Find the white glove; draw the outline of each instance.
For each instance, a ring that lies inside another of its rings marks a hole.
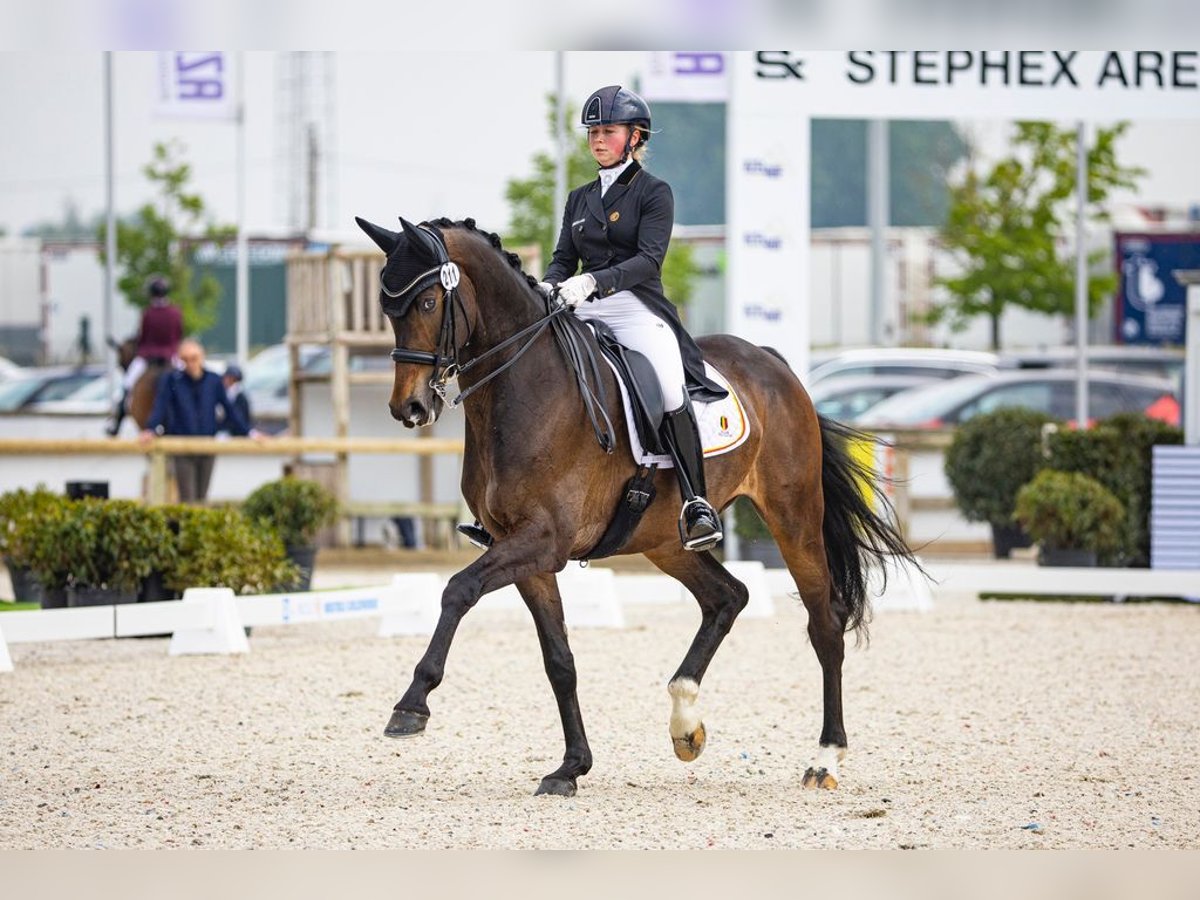
[[[585,273],[568,278],[558,286],[558,297],[568,307],[574,308],[594,294],[597,288],[595,278],[590,274]]]
[[[546,281],[539,281],[536,286],[537,290],[546,298],[549,298],[555,286]]]

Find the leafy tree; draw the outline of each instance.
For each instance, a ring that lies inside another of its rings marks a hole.
[[[984,314],[990,318],[992,348],[1000,348],[1000,317],[1009,304],[1048,314],[1070,315],[1074,307],[1075,256],[1061,251],[1064,240],[1072,231],[1075,205],[1076,161],[1076,133],[1074,128],[1061,128],[1047,122],[1019,122],[1016,127],[1013,155],[998,161],[986,175],[969,166],[961,183],[952,187],[950,209],[941,233],[942,241],[962,265],[962,274],[937,280],[950,293],[950,301],[931,310],[929,321],[947,321],[959,331],[973,318]],[[1116,142],[1129,126],[1126,122],[1107,129],[1099,128],[1087,156],[1087,215],[1090,221],[1106,221],[1105,201],[1115,188],[1132,188],[1145,170],[1120,166],[1116,158]],[[1104,298],[1116,288],[1114,273],[1091,274],[1088,285],[1089,314],[1094,314]],[[1089,266],[1094,269],[1106,251],[1089,254]]]
[[[145,290],[146,282],[155,275],[165,276],[171,283],[171,299],[182,310],[185,334],[204,332],[215,323],[221,296],[221,285],[211,273],[195,277],[188,253],[190,244],[201,241],[227,242],[234,237],[234,226],[217,226],[206,215],[206,204],[201,196],[188,190],[192,167],[182,159],[183,145],[173,142],[155,144],[152,159],[141,171],[155,187],[158,199],[142,206],[132,218],[117,223],[117,262],[123,273],[117,284],[129,303],[142,309],[150,302]],[[104,243],[106,228],[103,224],[98,227],[101,262],[105,261]]]
[[[563,210],[554,208],[556,159],[551,153],[539,152],[532,157],[533,175],[524,179],[508,179],[505,196],[511,206],[511,222],[506,242],[540,246],[544,266],[549,264],[558,235]],[[671,244],[663,266],[662,277],[666,295],[677,305],[683,305],[690,299],[697,270],[691,247],[679,240]],[[568,134],[568,148],[566,170],[568,190],[595,178],[597,168],[587,144],[586,134]],[[555,97],[549,94],[547,120],[549,134],[554,135]],[[565,112],[567,123],[576,122],[577,110],[569,105]],[[653,143],[647,151],[653,153]]]

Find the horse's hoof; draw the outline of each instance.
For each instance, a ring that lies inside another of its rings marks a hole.
[[[691,734],[681,738],[672,738],[674,752],[678,759],[685,762],[690,762],[696,759],[703,751],[706,741],[706,732],[702,722]]]
[[[803,780],[802,786],[807,789],[817,789],[834,790],[839,786],[836,777],[830,773],[824,767],[815,769],[811,767],[806,770]]]
[[[384,731],[385,736],[396,738],[411,737],[423,733],[430,715],[398,709],[393,711],[392,715]]]
[[[575,780],[546,776],[540,783],[535,795],[549,795],[567,797],[575,796],[577,790]]]

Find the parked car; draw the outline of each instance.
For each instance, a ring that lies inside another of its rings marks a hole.
[[[1185,364],[1185,351],[1181,348],[1115,345],[1090,345],[1086,348],[1089,368],[1101,368],[1116,372],[1174,379],[1180,385]],[[1034,350],[1008,351],[1001,354],[1002,364],[1020,368],[1052,368],[1073,367],[1076,363],[1076,347],[1053,347]]]
[[[5,357],[0,356],[0,382],[6,381],[21,377],[26,374],[26,369]]]
[[[852,424],[878,403],[900,392],[943,380],[934,375],[868,375],[864,376],[834,377],[825,379],[812,387],[809,392],[817,412],[826,417]]]
[[[947,379],[966,374],[996,373],[1002,366],[998,355],[989,352],[924,348],[863,348],[844,351],[812,369],[805,382],[810,387],[828,378],[870,375],[915,375]]]
[[[858,419],[857,427],[879,430],[891,428],[932,429],[953,427],[977,415],[1005,407],[1023,407],[1037,410],[1067,421],[1073,420],[1075,411],[1075,375],[1070,369],[1037,369],[999,372],[988,375],[973,375],[914,388],[882,401]],[[1089,418],[1094,421],[1117,413],[1134,411],[1178,425],[1180,421],[1180,408],[1174,385],[1170,380],[1092,370],[1089,374]]]
[[[13,412],[24,411],[42,401],[60,400],[103,373],[103,367],[96,365],[65,367],[31,368],[21,377],[0,383],[0,412]]]

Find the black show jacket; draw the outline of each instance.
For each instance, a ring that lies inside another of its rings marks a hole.
[[[673,196],[669,185],[644,170],[635,160],[627,167],[602,198],[599,178],[572,191],[567,199],[559,239],[544,280],[554,285],[576,274],[579,266],[597,280],[597,302],[621,290],[629,290],[670,326],[678,340],[686,374],[688,393],[695,399],[707,401],[723,398],[727,392],[705,375],[701,351],[684,328],[673,304],[666,298],[660,275],[673,227]]]

